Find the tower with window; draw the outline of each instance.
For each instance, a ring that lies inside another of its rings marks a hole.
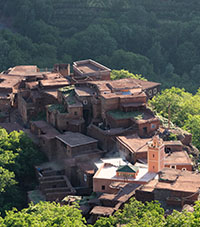
[[[157,173],[158,172],[164,168],[164,160],[165,156],[164,145],[163,140],[158,136],[154,136],[153,139],[153,141],[148,144],[148,170],[149,172],[153,172]]]

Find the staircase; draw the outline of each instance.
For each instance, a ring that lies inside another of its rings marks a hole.
[[[68,195],[72,195],[76,194],[76,193],[75,189],[74,189],[66,176],[55,171],[49,168],[50,169],[40,170],[40,171],[39,184],[39,188],[42,193],[43,194],[44,194],[47,201],[60,201],[65,197]]]

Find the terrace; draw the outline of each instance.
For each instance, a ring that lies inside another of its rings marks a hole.
[[[50,112],[54,111],[54,110],[59,112],[62,113],[66,113],[67,111],[64,106],[65,105],[59,104],[51,104],[53,105],[48,105],[48,109]]]
[[[108,114],[113,118],[117,120],[126,119],[135,118],[133,119],[139,120],[143,119],[144,115],[144,113],[139,111],[129,112],[125,112],[118,110],[114,110],[112,111],[108,111]]]

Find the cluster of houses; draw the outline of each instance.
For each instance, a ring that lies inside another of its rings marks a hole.
[[[90,59],[88,60],[73,62],[73,73],[69,64],[56,64],[52,70],[41,70],[36,66],[17,66],[0,73],[0,125],[8,130],[21,129],[28,132],[48,158],[48,162],[36,167],[40,190],[29,192],[29,199],[33,201],[37,198],[42,198],[49,201],[64,201],[68,196],[89,195],[93,192],[97,197],[88,200],[81,208],[85,216],[93,222],[100,216],[106,216],[111,215],[120,208],[134,196],[139,200],[144,201],[159,200],[163,206],[181,206],[194,203],[199,197],[200,179],[199,175],[193,171],[193,163],[184,148],[191,143],[191,138],[174,141],[163,141],[159,136],[160,121],[148,107],[147,102],[160,91],[160,84],[158,83],[129,78],[110,81],[110,69]]]

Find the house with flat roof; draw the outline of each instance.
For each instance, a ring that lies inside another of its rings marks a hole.
[[[93,191],[96,192],[111,193],[112,195],[113,191],[112,184],[115,183],[124,183],[141,184],[145,184],[156,177],[157,173],[151,172],[148,171],[148,166],[146,165],[140,164],[138,163],[134,165],[134,166],[129,163],[125,162],[120,158],[112,158],[108,159],[102,159],[102,163],[96,163],[99,168],[93,178]]]
[[[110,80],[110,75],[111,69],[108,68],[90,59],[86,60],[83,60],[74,62],[73,65],[73,69],[74,75],[73,73],[73,78],[75,81],[84,80]]]
[[[140,189],[136,190],[136,199],[143,201],[147,201],[158,200],[164,207],[171,206],[181,206],[181,207],[185,204],[192,204],[198,200],[199,195],[200,191],[199,192],[200,184],[200,174],[189,171],[185,171],[176,169],[168,168],[163,168],[159,173],[159,178],[152,180],[148,183],[146,185],[142,185]]]
[[[118,149],[122,157],[123,157],[128,161],[134,164],[134,163],[138,161],[143,162],[147,162],[148,149],[149,143],[153,142],[152,141],[152,138],[140,138],[138,135],[132,134],[133,135],[121,136],[116,137]],[[185,170],[192,171],[193,167],[193,164],[189,156],[186,151],[183,150],[183,144],[179,141],[163,141],[164,149],[164,166],[166,167]]]

